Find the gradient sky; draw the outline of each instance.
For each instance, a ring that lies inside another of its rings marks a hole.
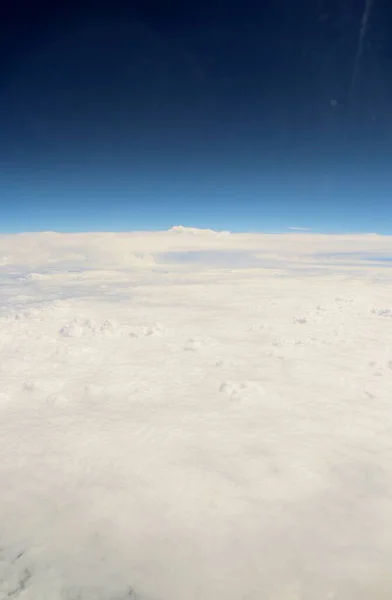
[[[112,1],[48,2],[37,0],[1,4],[0,13],[0,222],[0,231],[47,230],[61,231],[159,229],[178,224],[236,230],[283,231],[290,227],[306,227],[316,231],[368,231],[392,234],[392,4],[387,0],[372,0],[357,75],[352,85],[365,0],[201,0],[194,2],[155,0],[136,0],[128,3]]]

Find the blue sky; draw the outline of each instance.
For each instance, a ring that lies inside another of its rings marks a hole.
[[[47,7],[35,13],[29,6],[10,10],[0,23],[0,49],[8,61],[0,67],[0,231],[51,230],[63,231],[165,229],[175,224],[238,231],[283,231],[290,227],[304,227],[314,231],[361,231],[392,233],[392,139],[391,104],[392,8],[380,5],[372,12],[354,89],[351,84],[362,13],[358,3],[332,3],[319,14],[316,3],[303,0],[264,1],[243,0],[240,4],[201,0],[197,3],[170,2],[170,9],[155,1],[94,9],[91,5],[63,14]]]

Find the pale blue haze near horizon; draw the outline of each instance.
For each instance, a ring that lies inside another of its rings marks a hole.
[[[379,172],[370,177],[366,171],[344,173],[344,167],[337,173],[312,169],[303,172],[282,168],[282,173],[271,173],[271,166],[257,173],[255,169],[215,169],[201,164],[199,169],[184,169],[179,161],[177,173],[171,160],[166,169],[153,165],[127,174],[124,170],[116,172],[112,164],[83,174],[83,169],[46,171],[3,170],[0,182],[1,209],[0,232],[5,233],[28,231],[86,231],[163,230],[178,225],[234,231],[260,231],[271,232],[305,230],[328,233],[367,232],[385,234],[392,234],[392,184],[385,173]]]

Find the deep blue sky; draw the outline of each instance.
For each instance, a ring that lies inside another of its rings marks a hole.
[[[216,0],[192,2],[162,0],[53,2],[40,0],[0,4],[0,231],[164,229],[176,224],[237,230],[284,230],[289,226],[308,227],[317,231],[373,231],[392,234],[392,7],[389,0],[373,0],[355,85],[350,91],[365,0]]]

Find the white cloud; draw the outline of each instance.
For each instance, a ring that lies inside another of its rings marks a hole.
[[[204,229],[191,227],[187,227],[180,225],[174,226],[170,229],[168,231],[172,233],[182,234],[197,235],[227,235],[231,233],[228,231],[217,231],[209,229]]]
[[[198,235],[168,231],[155,233],[33,234],[0,237],[1,300],[0,305],[0,546],[0,597],[100,600],[134,598],[140,600],[235,600],[239,598],[345,600],[388,598],[392,587],[391,559],[392,495],[391,435],[392,359],[390,328],[391,302],[389,270],[360,258],[392,254],[392,237],[365,235]]]
[[[341,264],[345,261],[345,254],[373,253],[380,256],[392,252],[392,237],[367,234],[333,235],[306,233],[293,236],[285,234],[258,234],[242,233],[220,234],[211,230],[200,230],[192,228],[182,228],[173,230],[156,232],[102,233],[71,234],[53,233],[28,233],[16,235],[0,235],[0,265],[9,270],[16,267],[24,270],[33,269],[79,269],[84,271],[94,269],[126,269],[155,267],[160,260],[160,256],[165,253],[198,252],[217,252],[241,252],[244,258],[248,253],[252,263],[254,255],[274,257],[277,263],[286,265],[294,260],[320,262],[320,255],[334,254]]]

